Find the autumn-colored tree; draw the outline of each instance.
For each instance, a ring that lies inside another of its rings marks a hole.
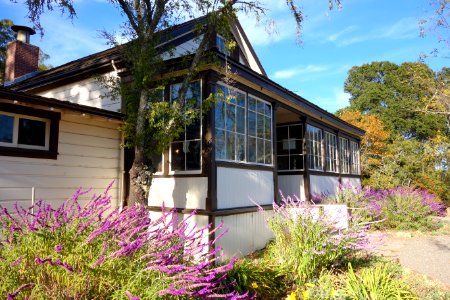
[[[369,176],[370,171],[379,166],[382,158],[386,152],[387,142],[390,137],[390,133],[386,130],[382,121],[375,116],[362,114],[361,112],[353,110],[346,109],[339,112],[338,116],[349,123],[365,130],[366,132],[361,141],[361,167],[363,176]]]

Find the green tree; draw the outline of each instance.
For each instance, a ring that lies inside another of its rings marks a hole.
[[[12,20],[7,19],[3,19],[1,20],[0,21],[0,85],[2,85],[3,84],[6,59],[6,53],[7,45],[10,41],[14,40],[14,33],[10,28],[13,24]]]
[[[430,97],[440,82],[439,73],[436,73],[423,63],[404,63],[400,65],[384,61],[386,62],[375,62],[354,67],[350,70],[344,87],[346,92],[350,93],[350,109],[357,110],[365,114],[372,114],[380,118],[391,132],[400,134],[406,138],[417,138],[424,141],[439,131],[445,133],[447,128],[446,119],[443,115],[422,112],[426,106],[424,100]]]
[[[129,140],[128,145],[134,147],[134,162],[130,171],[131,189],[129,203],[139,202],[145,204],[149,187],[151,182],[152,167],[146,145],[157,151],[167,147],[167,143],[198,115],[194,106],[189,105],[193,101],[186,101],[186,96],[190,81],[195,77],[197,68],[205,57],[204,53],[208,47],[208,42],[214,33],[218,32],[226,38],[230,35],[230,24],[237,18],[236,13],[241,11],[259,20],[264,15],[265,9],[258,1],[248,0],[207,0],[203,1],[185,0],[109,0],[108,3],[117,7],[126,18],[121,35],[130,41],[125,48],[121,46],[123,63],[131,75],[131,81],[126,84],[122,82],[115,82],[121,88],[116,90],[115,95],[120,95],[127,104],[127,121],[123,129]],[[199,12],[205,15],[205,23],[197,28],[199,35],[199,47],[192,56],[179,93],[179,103],[162,103],[154,90],[158,85],[156,78],[162,72],[163,62],[156,48],[165,29],[178,23],[182,15],[192,18]],[[63,1],[55,0],[30,0],[25,2],[28,8],[28,16],[37,29],[42,29],[40,22],[40,16],[47,11],[55,8],[60,9],[71,17],[75,16],[76,12],[72,0]],[[299,35],[303,18],[302,10],[296,5],[296,1],[289,0],[285,2],[292,13],[297,25],[297,32]],[[104,33],[113,45],[118,45],[113,33]],[[328,0],[331,9],[334,5],[341,6],[340,0]],[[193,118],[180,116],[180,111],[184,111]]]

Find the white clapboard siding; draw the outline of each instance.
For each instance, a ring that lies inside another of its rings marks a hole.
[[[216,217],[213,225],[218,226],[223,221],[223,227],[221,231],[228,230],[222,238],[217,241],[216,246],[222,247],[223,254],[225,259],[229,259],[234,256],[241,257],[260,249],[264,248],[269,241],[274,238],[272,233],[268,227],[267,228],[266,219],[274,212],[270,210],[270,211],[246,213],[220,217]]]
[[[217,167],[217,205],[218,209],[254,206],[256,203],[260,205],[272,204],[274,197],[274,188],[273,171],[268,171],[248,170],[244,169],[221,167]]]
[[[110,121],[105,118],[92,116],[84,117],[74,112],[64,111],[61,116],[58,144],[58,155],[56,160],[50,159],[29,158],[5,156],[0,156],[0,205],[10,207],[15,200],[24,203],[31,203],[31,186],[36,188],[36,199],[41,199],[52,202],[52,204],[59,204],[69,197],[79,188],[87,189],[92,188],[92,192],[82,201],[87,201],[94,193],[101,194],[110,183],[114,182],[110,193],[113,203],[117,205],[120,192],[120,150],[121,136],[117,129],[119,123]]]
[[[311,175],[310,178],[310,191],[311,195],[320,195],[324,194],[325,195],[335,195],[339,186],[338,176],[323,176]]]
[[[177,208],[200,209],[206,209],[206,200],[208,188],[208,181],[207,177],[177,177],[175,178],[153,178],[148,199],[148,205],[153,206],[160,206],[164,203],[165,207]]]
[[[345,175],[343,175],[342,178],[342,184],[345,186],[349,186],[357,188],[361,187],[361,179],[359,178],[353,178],[345,177]]]
[[[297,197],[303,201],[306,201],[304,185],[304,180],[303,175],[294,174],[292,175],[279,175],[278,178],[278,186],[279,192],[283,194],[286,197],[290,196],[291,197]]]
[[[91,106],[108,110],[115,111],[120,110],[121,106],[120,100],[108,97],[108,92],[106,88],[100,84],[96,78],[90,78],[65,85],[39,93],[40,96],[48,97],[71,102],[79,104]],[[114,71],[108,75],[115,76]]]

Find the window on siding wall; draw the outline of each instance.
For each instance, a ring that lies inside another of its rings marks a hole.
[[[323,163],[322,142],[322,130],[318,128],[314,127],[310,125],[307,125],[307,134],[308,156],[308,166],[310,170],[323,170]]]
[[[50,120],[47,119],[4,112],[0,112],[0,146],[40,150],[49,150],[50,136]]]
[[[216,159],[241,162],[247,162],[265,164],[272,164],[272,134],[271,127],[272,121],[271,117],[272,113],[272,109],[270,104],[263,101],[252,96],[248,96],[248,101],[245,93],[237,89],[232,88],[222,84],[218,84],[217,89],[219,100],[215,106],[215,137]],[[247,116],[246,109],[249,111]]]
[[[326,170],[330,172],[338,172],[337,165],[338,167],[337,152],[337,139],[336,135],[325,131],[325,149],[326,153],[325,157],[326,163]]]
[[[272,164],[272,112],[272,108],[270,104],[255,97],[249,95],[248,102],[248,161],[251,162],[265,164]]]
[[[359,147],[357,143],[353,141],[350,142],[351,163],[351,173],[359,175],[360,173],[360,158]]]
[[[350,157],[349,140],[345,138],[340,137],[339,140],[339,149],[340,154],[339,159],[341,166],[341,173],[346,173],[346,174],[350,173]]]
[[[293,124],[291,125],[287,125],[277,126],[277,168],[279,171],[298,170],[303,170],[303,129],[301,124]]]
[[[23,157],[27,157],[53,159],[57,159],[58,143],[58,137],[60,113],[20,106],[15,104],[2,103],[0,114],[0,155]]]
[[[197,171],[201,170],[201,118],[198,118],[189,125],[185,127],[185,131],[176,139],[171,143],[170,150],[170,171]],[[190,84],[186,96],[186,101],[189,101],[197,109],[201,110],[201,104],[202,100],[201,95],[201,81],[196,81],[191,83]],[[179,84],[170,85],[170,97],[171,101],[178,101],[179,92],[181,88],[181,83]]]

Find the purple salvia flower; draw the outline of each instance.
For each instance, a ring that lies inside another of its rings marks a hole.
[[[13,293],[8,294],[7,297],[8,300],[12,300],[24,289],[33,287],[36,284],[29,283],[28,284],[24,284],[16,289]]]

